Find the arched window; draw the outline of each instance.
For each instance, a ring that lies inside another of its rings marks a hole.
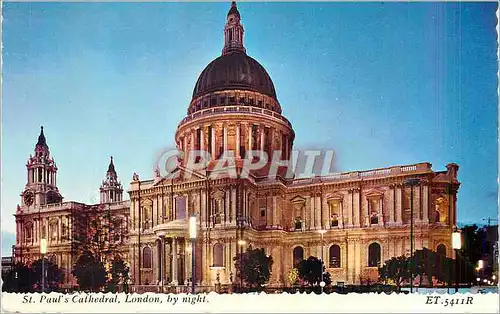
[[[337,245],[331,245],[329,251],[329,267],[332,268],[337,268],[341,267],[341,250],[339,246]]]
[[[442,271],[444,270],[445,264],[444,262],[446,257],[446,246],[443,244],[439,244],[436,249],[436,267],[438,270],[439,272],[440,270]]]
[[[213,266],[220,267],[224,266],[223,265],[223,253],[224,247],[222,243],[218,243],[214,245],[213,252]]]
[[[293,264],[295,268],[304,258],[304,250],[302,247],[298,246],[299,247],[295,247],[293,251]]]
[[[446,252],[446,246],[443,244],[441,244],[437,246],[436,252],[439,257],[442,258],[446,257],[447,253]]]
[[[150,247],[144,247],[143,249],[142,264],[142,268],[152,268],[152,252]]]
[[[373,243],[369,245],[368,250],[368,266],[371,267],[377,267],[380,265],[381,255],[381,248],[379,244],[377,243]]]

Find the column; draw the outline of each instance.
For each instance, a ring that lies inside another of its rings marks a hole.
[[[312,193],[310,199],[310,206],[308,210],[308,219],[310,222],[310,229],[316,229],[316,216],[315,218],[316,210],[317,201],[316,203],[316,197],[315,193]]]
[[[384,222],[383,207],[384,199],[383,194],[379,200],[378,205],[378,225],[380,226],[384,226]]]
[[[345,261],[346,269],[347,267],[346,280],[350,283],[354,283],[355,263],[355,245],[352,239],[348,239],[347,244],[346,256]]]
[[[360,193],[360,190],[356,188],[357,189],[353,189],[353,211],[354,223],[355,227],[360,227],[361,224],[359,223],[361,222],[360,218],[361,206],[359,197]]]
[[[160,237],[160,253],[159,251],[160,257],[160,266],[159,264],[160,270],[160,278],[161,282],[164,282],[165,280],[165,265],[166,267],[165,258],[165,237],[166,236],[162,235]]]
[[[35,245],[38,243],[39,243],[39,239],[38,224],[38,219],[35,218],[34,220],[33,227],[33,237]]]
[[[310,198],[306,198],[305,204],[302,204],[302,212],[301,216],[303,220],[302,225],[302,230],[305,230],[306,228],[306,223],[309,227],[309,221],[307,220],[306,213],[306,209],[309,210],[310,208]]]
[[[429,188],[427,184],[424,184],[423,187],[423,205],[422,203],[423,217],[422,222],[425,224],[429,222],[428,216],[428,212],[429,198],[428,200],[429,192]]]
[[[191,257],[190,259],[191,251],[192,250],[187,250],[189,244],[188,243],[189,239],[185,238],[184,241],[184,249],[182,253],[181,251],[181,257],[185,258],[184,259],[183,267],[185,268],[183,269],[184,275],[184,280],[183,284],[187,284],[187,283],[189,279],[189,275],[190,269],[189,265],[191,262]]]
[[[362,259],[361,248],[362,244],[358,238],[355,243],[355,270],[353,280],[354,278],[354,282],[359,282],[359,277],[361,273],[361,269],[364,262]]]
[[[58,219],[58,235],[57,242],[60,243],[62,242],[62,216],[59,216]]]
[[[388,209],[389,213],[389,223],[390,225],[394,223],[394,211],[395,205],[394,207],[395,200],[394,198],[395,190],[393,186],[391,186],[389,192],[390,192],[389,197],[389,204],[387,204],[386,208]]]
[[[200,224],[201,222],[205,222],[207,221],[206,212],[207,208],[206,203],[206,191],[203,189],[201,192],[201,201],[200,218]]]
[[[68,215],[68,237],[69,241],[72,241],[72,219],[70,215]],[[40,230],[39,228],[38,230]]]
[[[191,136],[191,142],[190,149],[193,150],[195,149],[195,131],[193,130],[188,131],[190,132]]]
[[[327,200],[325,199],[323,199],[322,206],[322,225],[324,229],[330,229],[329,219],[330,215],[329,210],[329,205]],[[341,208],[341,213],[339,213],[339,225],[340,227],[340,223],[343,219],[343,213],[342,215],[343,210]],[[339,205],[341,206],[342,205],[342,201]]]
[[[353,203],[353,199],[354,195],[352,190],[349,190],[348,193],[347,211],[348,219],[348,225],[349,227],[353,227],[354,226],[354,222]]]
[[[316,195],[315,199],[316,203],[315,210],[315,217],[316,223],[315,221],[316,229],[321,229],[322,224],[321,223],[321,196],[317,195]]]
[[[307,225],[307,229],[311,228],[313,223],[313,222],[310,217],[311,217],[312,207],[313,209],[314,204],[312,196],[308,196],[310,197],[306,197],[306,203],[304,208],[303,209],[303,213],[304,213],[302,217],[303,217],[304,221],[303,225],[303,229],[306,228],[306,224]]]
[[[273,212],[272,219],[272,224],[273,226],[277,226],[281,223],[279,223],[278,214],[277,202],[277,198],[276,194],[273,194],[272,197],[272,208]]]
[[[192,210],[191,212],[190,208],[189,205],[190,205],[189,201],[190,197],[189,198],[190,194],[186,194],[184,195],[185,199],[185,212],[186,220],[188,220],[190,215],[191,215]]]
[[[414,217],[415,221],[417,224],[420,223],[422,215],[421,214],[421,205],[420,199],[421,195],[420,190],[421,192],[421,187],[422,186],[418,185],[414,187],[414,197],[413,201],[414,211]]]
[[[228,148],[227,145],[227,126],[225,123],[223,126],[223,148],[224,152],[226,152]]]
[[[231,199],[230,218],[230,222],[236,224],[236,198],[237,200],[236,190],[235,188],[231,188],[230,192],[231,194]],[[240,200],[241,203],[244,200]]]
[[[187,144],[187,133],[183,138],[183,146],[182,150],[185,152],[187,152],[188,149]]]
[[[260,142],[261,140],[260,147],[261,151],[264,151],[265,133],[265,128],[262,124],[259,129],[260,129]]]
[[[343,199],[339,201],[339,205],[340,212],[338,215],[338,224],[339,228],[344,228],[344,214],[345,216],[344,207],[344,203]],[[327,225],[325,226],[329,226],[329,218],[327,215]],[[329,211],[325,212],[328,213],[328,212]]]
[[[200,128],[200,150],[203,151],[205,150],[204,135],[204,126],[203,126],[201,127]]]
[[[240,158],[240,125],[238,123],[235,125],[236,131],[236,145],[235,152],[236,158]]]
[[[370,226],[370,217],[372,209],[371,206],[371,201],[370,203],[366,196],[364,196],[362,200],[362,205],[360,209],[360,218],[361,216],[360,222],[365,221],[364,226]],[[360,224],[363,225],[363,223]],[[364,208],[365,210],[362,209]]]
[[[248,125],[248,151],[252,150],[252,125],[250,122]]]
[[[395,190],[396,198],[396,208],[395,212],[396,216],[396,224],[401,225],[402,223],[402,196],[403,190],[401,185],[398,185]]]
[[[177,239],[178,238],[174,237],[172,239],[172,249],[171,253],[172,257],[172,285],[178,285],[177,266],[178,259],[177,248]]]
[[[208,258],[207,253],[208,244],[202,241],[202,250],[201,255],[202,253],[201,264],[202,272],[201,285],[207,285],[208,283],[208,273],[209,275],[208,266],[209,262]]]
[[[215,142],[216,144],[216,139],[215,126],[212,126],[211,131],[211,143],[208,144],[211,145],[211,151],[212,157],[217,156]]]

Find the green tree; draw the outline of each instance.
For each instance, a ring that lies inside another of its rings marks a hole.
[[[110,279],[107,286],[109,292],[117,292],[120,284],[123,285],[123,291],[127,290],[126,289],[126,285],[129,279],[129,268],[120,256],[115,256],[112,262],[110,272]]]
[[[97,258],[89,250],[85,250],[80,256],[76,262],[72,271],[73,275],[77,278],[77,282],[80,289],[88,291],[99,291],[106,283],[106,272],[103,263]]]
[[[314,256],[310,256],[310,257],[306,259],[301,261],[298,265],[298,276],[300,280],[307,285],[311,287],[317,285],[321,282],[321,275],[323,272],[323,280],[327,286],[331,284],[331,280],[330,275],[326,270],[321,260]]]
[[[236,257],[234,257],[236,272],[237,272],[236,276],[240,281],[242,278],[247,287],[260,289],[263,285],[269,281],[273,262],[272,256],[266,256],[264,249],[260,248],[253,249],[250,247],[243,253],[238,253]]]
[[[410,280],[410,259],[405,256],[401,256],[397,257],[394,257],[386,261],[383,266],[378,268],[380,280],[387,283],[390,279],[396,286],[399,292],[402,283],[406,280]]]
[[[3,282],[2,287],[2,291],[7,292],[16,292],[25,293],[34,292],[33,287],[33,282],[31,269],[21,262],[14,264],[10,270],[4,274],[2,274],[2,280]]]
[[[47,292],[53,291],[58,289],[60,285],[64,280],[64,274],[62,270],[58,266],[47,259],[45,259],[43,268],[45,269],[45,284],[44,291]],[[37,290],[41,290],[42,286],[42,258],[33,263],[31,267],[32,273],[32,283],[36,286]]]

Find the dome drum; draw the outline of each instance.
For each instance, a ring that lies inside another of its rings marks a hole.
[[[190,120],[186,120],[179,126],[175,136],[178,149],[189,155],[189,151],[206,151],[211,154],[212,159],[218,159],[224,151],[233,151],[235,157],[245,158],[245,152],[252,150],[261,150],[266,152],[271,157],[275,151],[281,151],[282,158],[289,158],[293,143],[295,134],[288,121],[284,117],[283,120],[272,117],[280,114],[269,115],[246,112],[242,114],[236,112],[226,111],[226,115],[216,111],[213,115],[198,116]],[[208,110],[225,109],[229,108],[215,108]],[[248,108],[240,107],[240,109],[250,109]],[[198,112],[191,116],[199,115]]]
[[[190,114],[205,109],[213,107],[226,106],[230,106],[234,105],[239,106],[250,106],[267,109],[281,114],[281,106],[275,99],[269,96],[256,92],[244,90],[226,90],[209,93],[193,99],[188,109],[188,114]]]

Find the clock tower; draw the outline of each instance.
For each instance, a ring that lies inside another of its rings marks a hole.
[[[21,194],[23,207],[30,209],[33,206],[37,206],[56,203],[61,203],[63,198],[59,192],[56,183],[57,166],[53,158],[51,158],[49,148],[46,141],[42,125],[38,140],[35,146],[35,155],[30,155],[26,165],[27,169],[27,183],[24,192]]]

